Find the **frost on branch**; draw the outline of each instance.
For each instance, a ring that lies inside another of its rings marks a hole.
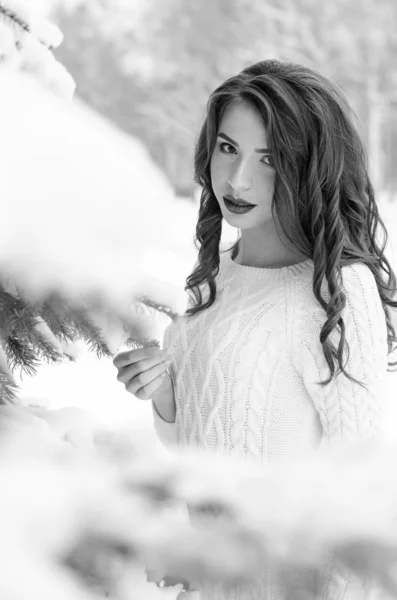
[[[394,472],[397,449],[393,446],[364,445],[320,452],[262,470],[226,458],[194,453],[171,455],[155,450],[142,440],[138,443],[120,437],[99,446],[96,451],[75,451],[40,431],[20,436],[2,437],[0,457],[0,522],[1,528],[0,557],[3,567],[0,579],[0,596],[24,600],[27,589],[34,589],[39,597],[85,600],[102,597],[105,589],[110,597],[127,600],[160,598],[161,589],[142,580],[145,565],[156,565],[176,581],[201,582],[239,586],[260,575],[267,564],[293,565],[316,569],[321,567],[332,553],[350,569],[376,585],[382,600],[396,596],[397,528],[397,485],[389,473]],[[187,503],[196,516],[192,524],[174,509]]]
[[[63,35],[57,26],[47,21],[38,8],[37,3],[33,0],[1,0],[0,5],[0,66],[7,69],[18,70],[30,75],[47,89],[64,98],[72,98],[75,91],[75,82],[64,66],[55,59],[52,50],[60,45],[63,39]]]

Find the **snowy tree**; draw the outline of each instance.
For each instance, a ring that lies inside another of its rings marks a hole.
[[[143,145],[118,132],[84,107],[69,101],[73,80],[52,54],[51,48],[63,38],[58,29],[25,8],[25,3],[10,1],[1,4],[2,28],[0,32],[2,96],[0,100],[2,137],[0,151],[3,168],[1,187],[3,212],[7,219],[7,226],[1,241],[0,280],[0,385],[0,400],[4,403],[15,399],[16,387],[12,375],[15,368],[33,374],[42,360],[53,362],[73,358],[72,340],[82,339],[100,356],[110,356],[122,345],[159,345],[151,323],[155,314],[161,312],[171,319],[178,314],[175,305],[181,297],[180,286],[164,281],[161,267],[154,267],[153,256],[161,249],[165,261],[174,254],[172,234],[163,223],[172,223],[174,206],[172,191],[164,175],[153,166]],[[110,322],[117,338],[111,342],[103,333],[103,323],[107,329]],[[135,203],[137,216],[132,224],[126,216],[134,213],[130,203]]]

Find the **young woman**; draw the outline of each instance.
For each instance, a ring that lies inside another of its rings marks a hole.
[[[209,98],[206,118],[200,133],[195,153],[195,179],[203,188],[196,231],[198,262],[186,281],[190,299],[188,311],[165,330],[163,347],[173,350],[172,358],[163,350],[143,349],[121,354],[115,360],[121,382],[139,398],[152,398],[156,431],[164,443],[207,448],[266,464],[324,444],[375,438],[381,429],[382,384],[389,366],[388,359],[396,338],[390,315],[396,284],[395,276],[383,252],[388,235],[379,215],[367,169],[367,158],[349,107],[340,90],[326,78],[308,68],[295,64],[266,59],[249,67],[220,85]],[[331,600],[364,600],[359,582],[336,563],[331,564],[318,585],[316,598]],[[201,599],[286,600],[276,569],[269,571],[247,590],[236,590],[234,597],[220,589],[201,589]],[[296,584],[290,600],[306,600],[310,574],[295,569]],[[220,247],[223,218],[241,233],[230,249]]]

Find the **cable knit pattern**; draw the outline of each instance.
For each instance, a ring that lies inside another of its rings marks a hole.
[[[221,254],[216,300],[210,308],[191,317],[181,316],[168,326],[164,334],[163,347],[171,347],[175,350],[170,371],[174,386],[177,411],[175,424],[163,421],[153,406],[154,424],[158,435],[165,445],[196,446],[254,461],[260,465],[276,462],[325,443],[332,444],[342,440],[358,441],[378,436],[381,421],[382,386],[387,369],[387,332],[384,313],[374,277],[366,265],[357,264],[342,268],[343,287],[347,300],[343,315],[350,352],[347,372],[367,386],[367,391],[341,374],[324,388],[315,384],[328,378],[329,370],[318,336],[327,316],[312,292],[313,264],[311,260],[278,269],[263,269],[235,264],[228,249]],[[306,585],[311,587],[313,572],[292,568],[289,574],[296,583],[289,594],[282,589],[276,568],[270,568],[260,580],[253,582],[249,589],[229,592],[214,588],[201,590],[201,600],[307,600]],[[316,600],[365,600],[360,582],[333,558],[320,578]],[[337,346],[339,334],[335,330],[330,337]],[[323,298],[330,298],[326,282],[323,287]],[[202,289],[205,299],[209,290]]]

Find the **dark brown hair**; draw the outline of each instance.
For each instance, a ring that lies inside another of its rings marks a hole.
[[[228,107],[241,100],[256,109],[262,117],[276,172],[275,189],[272,201],[272,215],[276,216],[284,235],[300,253],[314,261],[313,293],[326,312],[327,319],[321,330],[320,339],[332,376],[320,385],[330,383],[335,371],[334,360],[349,379],[357,381],[347,374],[342,363],[345,329],[341,314],[347,300],[341,289],[341,267],[358,262],[366,264],[374,275],[384,310],[388,334],[388,354],[392,351],[397,340],[390,315],[390,307],[397,308],[397,302],[393,300],[397,280],[384,253],[388,237],[385,226],[379,214],[368,172],[368,159],[354,121],[356,117],[339,88],[325,77],[302,65],[274,60],[265,60],[252,65],[223,83],[210,95],[205,119],[195,149],[195,180],[202,188],[202,192],[194,242],[199,252],[197,265],[186,281],[185,290],[192,290],[196,303],[185,312],[191,316],[211,306],[217,297],[215,279],[219,270],[219,249],[222,227],[222,213],[211,186],[210,163],[221,119]],[[339,347],[335,349],[328,338],[333,329],[338,326],[341,332]],[[331,297],[328,303],[321,296],[321,287],[325,277]],[[209,286],[209,299],[204,303],[200,287],[203,282]],[[232,259],[238,251],[239,238],[233,247]],[[379,233],[383,234],[382,242],[378,239]]]

